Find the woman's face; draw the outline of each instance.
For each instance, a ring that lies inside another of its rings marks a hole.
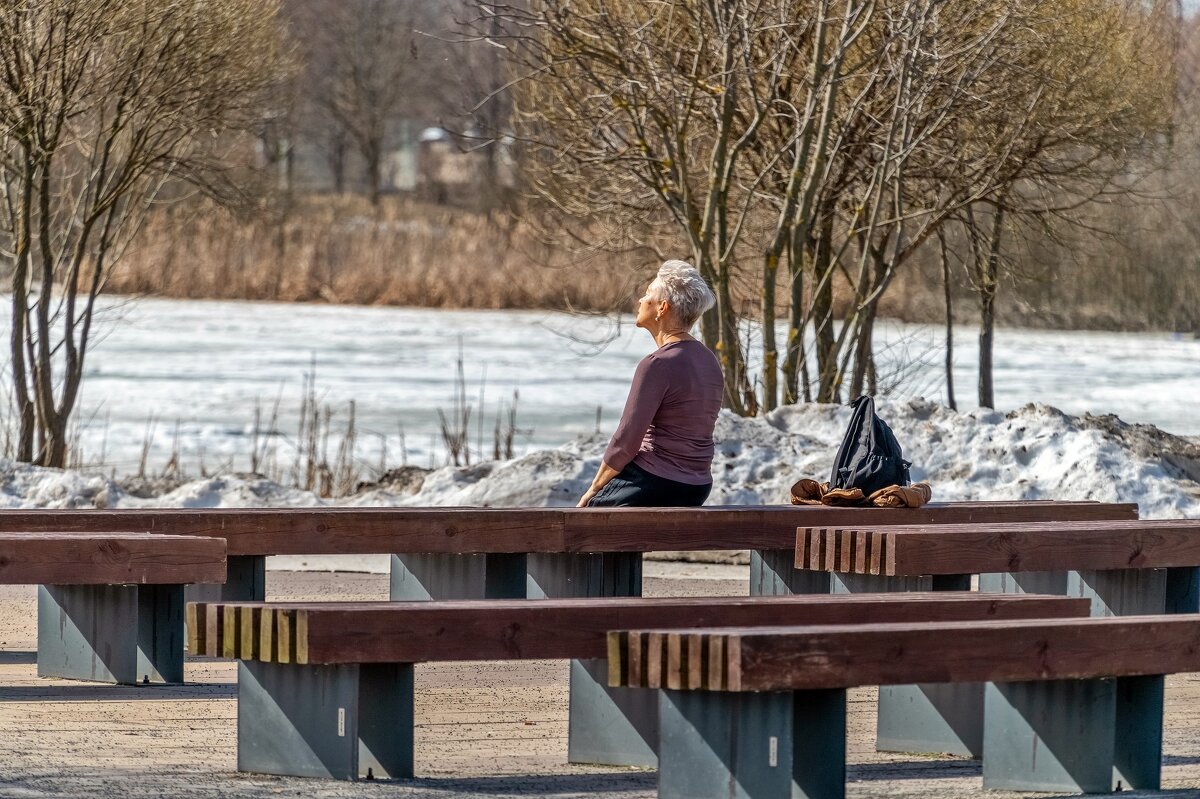
[[[658,312],[659,301],[654,294],[652,283],[645,291],[637,302],[635,325],[640,328],[646,328],[656,323],[655,317]]]

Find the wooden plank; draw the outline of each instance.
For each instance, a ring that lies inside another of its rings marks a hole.
[[[9,532],[0,534],[0,584],[82,585],[157,584],[183,584],[201,582],[224,583],[226,576],[224,540],[125,533],[49,533]]]
[[[228,603],[215,607],[261,607],[260,634],[273,629],[275,641],[260,637],[258,658],[283,662],[297,656],[298,625],[290,619],[304,610],[305,663],[420,662],[454,660],[497,660],[543,658],[598,658],[607,656],[606,634],[609,630],[658,628],[684,630],[717,626],[850,623],[868,619],[882,622],[926,619],[957,620],[1082,615],[1089,613],[1088,600],[1024,595],[992,595],[946,592],[900,594],[806,595],[770,597],[609,598],[597,599],[446,601],[414,603]],[[650,662],[637,663],[631,642],[629,671],[646,670]]]
[[[187,651],[194,656],[201,656],[206,655],[205,649],[206,627],[207,621],[203,603],[187,603],[185,607],[185,625],[187,633]]]
[[[238,609],[241,616],[241,637],[238,657],[244,659],[259,659],[259,652],[260,640],[259,625],[262,612],[262,608],[249,605]]]
[[[275,641],[275,633],[274,609],[268,606],[264,606],[260,608],[259,625],[259,636],[258,659],[264,662],[275,662],[277,657]]]
[[[1185,614],[1158,616],[838,626],[699,630],[713,646],[725,646],[728,674],[727,691],[769,691],[831,689],[893,684],[1086,679],[1195,672],[1200,670],[1200,616]]]
[[[823,539],[823,569],[827,571],[836,571],[837,565],[837,543],[838,531],[835,529],[825,529]]]
[[[665,632],[649,632],[645,637],[645,648],[644,661],[646,668],[646,686],[652,688],[664,688],[664,642]]]
[[[628,685],[628,660],[627,656],[628,642],[628,633],[621,631],[608,633],[607,643],[608,685],[616,687]]]
[[[1025,522],[1071,519],[1137,519],[1137,505],[1129,503],[1018,501],[1006,502],[931,503],[919,509],[859,508],[815,506],[740,506],[736,507],[563,509],[564,537],[567,551],[580,552],[728,549],[794,549],[799,527],[850,527],[910,524],[931,525],[1006,521]]]
[[[809,558],[810,568],[814,570],[820,570],[823,562],[822,553],[824,537],[824,528],[813,528],[813,536],[812,545],[809,551]]]
[[[293,634],[294,609],[278,608],[274,611],[275,627],[275,644],[274,661],[278,663],[296,663],[295,640]]]
[[[724,684],[720,690],[733,691],[742,691],[743,676],[742,663],[742,649],[740,637],[726,637],[723,647],[725,654],[725,665]]]
[[[883,536],[885,551],[883,559],[883,566],[884,574],[889,575],[895,575],[897,559],[896,544],[895,534],[891,532],[885,532]]]
[[[627,669],[626,673],[627,685],[645,685],[647,678],[645,663],[643,637],[636,633],[628,633],[624,639],[627,647]]]
[[[222,657],[223,649],[222,637],[224,630],[223,622],[225,609],[224,605],[217,603],[212,603],[204,605],[206,630],[205,635],[205,649],[204,654],[209,657]]]
[[[871,552],[869,568],[870,575],[877,575],[881,574],[883,566],[884,546],[884,533],[876,531],[870,533],[871,539]]]
[[[705,688],[709,690],[725,690],[727,683],[725,668],[726,664],[725,653],[725,638],[717,636],[708,636],[706,645],[708,661],[707,679]],[[631,685],[639,685],[631,681]]]
[[[241,631],[240,627],[242,616],[240,608],[230,607],[225,610],[223,617],[223,626],[221,653],[224,658],[240,658],[239,649],[241,638]]]
[[[855,531],[849,529],[838,531],[840,537],[839,572],[850,572],[853,567],[854,558],[853,545],[855,538]]]
[[[866,573],[869,562],[869,547],[870,537],[868,533],[864,531],[855,531],[856,543],[856,555],[853,567],[853,571],[859,573]]]
[[[687,677],[685,687],[690,690],[702,688],[707,670],[706,650],[702,636],[690,632],[687,636]]]
[[[900,576],[965,573],[1187,567],[1200,566],[1200,520],[1161,520],[1130,523],[1061,523],[1054,525],[992,525],[977,527],[954,526],[941,529],[917,528],[895,528],[879,533],[887,537],[888,550],[883,567],[883,574]]]
[[[308,610],[298,609],[293,612],[293,633],[294,662],[301,664],[308,664]]]
[[[682,638],[680,633],[669,633],[666,637],[666,665],[665,684],[668,689],[679,690],[683,688],[686,682],[687,663],[685,659],[686,651],[683,646]]]
[[[310,554],[384,554],[392,552],[554,552],[563,550],[561,510],[540,508],[321,508],[74,510],[0,510],[0,530],[43,532],[138,532],[228,539],[230,555]]]

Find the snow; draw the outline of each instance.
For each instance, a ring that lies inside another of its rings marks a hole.
[[[1043,499],[1137,502],[1144,518],[1200,517],[1200,445],[1144,425],[1128,425],[1112,417],[1070,416],[1046,405],[1029,405],[1007,414],[979,409],[959,413],[924,400],[881,400],[878,413],[890,424],[912,465],[912,480],[930,482],[937,501]],[[342,504],[357,506],[571,506],[583,492],[594,474],[606,442],[602,435],[572,441],[558,448],[538,450],[512,460],[432,470],[420,480],[373,487],[338,501],[322,500],[309,492],[286,488],[254,475],[230,474],[193,481],[154,496],[143,496],[101,477],[0,461],[0,505],[15,507],[256,507]],[[826,477],[850,413],[846,406],[808,404],[786,407],[756,419],[744,419],[722,412],[717,425],[713,492],[707,504],[787,504],[790,484],[802,477]]]
[[[984,410],[957,412],[924,400],[879,400],[878,413],[889,422],[912,464],[912,480],[931,483],[935,501],[1043,499],[1137,502],[1143,518],[1200,518],[1200,445],[1145,425],[1127,425],[1114,417],[1070,416],[1046,405],[1031,404],[1007,414]],[[506,461],[412,472],[393,484],[377,486],[340,500],[323,500],[310,492],[284,487],[256,475],[229,474],[192,481],[162,492],[103,478],[0,460],[0,507],[221,508],[342,505],[359,506],[573,506],[593,477],[607,440],[597,435]],[[847,406],[808,404],[782,408],[759,419],[742,419],[723,411],[717,423],[713,492],[707,504],[787,504],[791,484],[802,477],[826,478],[850,413]],[[381,556],[287,557],[268,558],[268,568],[388,572],[389,559]]]

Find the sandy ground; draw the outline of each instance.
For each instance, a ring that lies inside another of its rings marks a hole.
[[[416,751],[418,779],[400,782],[348,783],[239,774],[236,770],[236,667],[231,661],[190,660],[186,686],[125,688],[36,678],[36,588],[2,587],[0,601],[0,797],[293,797],[587,797],[591,799],[648,799],[655,796],[655,773],[638,770],[576,767],[565,764],[567,724],[567,665],[559,662],[527,662],[511,664],[442,664],[417,668]],[[876,754],[873,749],[874,690],[856,690],[850,693],[848,796],[911,799],[1005,798],[1030,795],[981,791],[980,765],[975,761]],[[1153,794],[1122,793],[1123,797],[1147,796],[1200,797],[1200,674],[1168,679],[1164,782],[1169,791]],[[387,599],[387,577],[378,574],[269,572],[268,591],[270,599]],[[745,594],[745,566],[647,563],[645,586],[647,595]]]

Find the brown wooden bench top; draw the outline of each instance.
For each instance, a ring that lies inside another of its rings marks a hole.
[[[226,580],[225,540],[221,539],[122,533],[0,533],[0,584],[89,585],[219,583]]]
[[[809,570],[895,576],[1034,571],[1099,570],[1200,566],[1200,520],[1089,521],[923,526],[883,526],[801,527],[797,534],[796,567]]]
[[[719,691],[775,691],[848,688],[857,686],[932,683],[1076,679],[1200,672],[1200,617],[1193,615],[859,625],[851,626],[700,629],[683,632],[662,628],[610,632],[609,684],[614,686],[665,687]]]
[[[903,594],[811,595],[770,597],[616,598],[592,599],[329,603],[189,603],[186,610],[190,653],[298,664],[393,663],[464,660],[599,658],[607,656],[607,632],[615,628],[648,625],[677,628],[775,624],[840,624],[884,621],[1014,619],[1085,616],[1090,612],[1088,600],[1044,596],[936,592]]]
[[[1088,502],[1021,501],[931,504],[919,509],[839,508],[784,505],[688,508],[551,509],[547,508],[362,508],[63,510],[0,510],[0,530],[107,532],[133,531],[226,538],[229,556],[419,553],[551,553],[728,549],[792,549],[799,526],[930,524],[1061,519],[1137,519],[1137,505]]]

